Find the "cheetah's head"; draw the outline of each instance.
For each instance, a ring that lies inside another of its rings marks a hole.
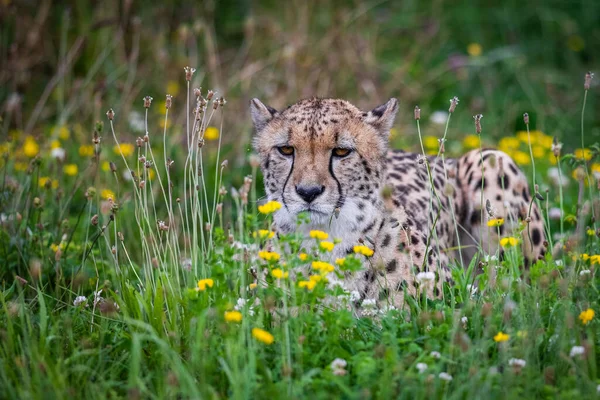
[[[338,218],[358,228],[362,219],[357,215],[373,210],[380,202],[380,189],[387,150],[389,132],[398,108],[398,100],[392,99],[368,112],[363,112],[345,100],[312,98],[301,101],[280,112],[255,99],[251,100],[251,112],[256,132],[254,147],[260,157],[266,192],[269,199],[281,202],[283,206],[274,217],[280,229],[292,230],[295,225],[296,217],[300,212],[308,212],[314,225],[325,224],[336,214]]]

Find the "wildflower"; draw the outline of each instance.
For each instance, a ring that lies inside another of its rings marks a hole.
[[[277,261],[280,259],[280,255],[279,254],[275,252],[265,251],[260,251],[258,255],[259,255],[259,257],[269,262],[273,261]]]
[[[510,335],[504,333],[500,331],[493,338],[495,342],[499,343],[508,341],[510,339]]]
[[[275,232],[274,231],[266,230],[258,230],[256,233],[255,231],[253,235],[255,238],[257,237],[261,239],[270,239],[274,237],[275,236]]]
[[[242,318],[242,313],[238,311],[234,310],[235,311],[226,311],[224,314],[225,321],[230,322],[241,322]]]
[[[346,360],[340,358],[336,358],[331,362],[330,366],[332,370],[334,375],[342,376],[346,374],[347,372],[345,369],[347,365],[347,364]]]
[[[134,153],[135,147],[133,144],[127,143],[120,143],[122,144],[113,146],[113,151],[116,155],[120,155],[121,154],[125,157],[131,156]]]
[[[313,261],[312,264],[312,268],[316,270],[318,270],[324,273],[329,273],[334,271],[334,266],[326,262],[320,261]]]
[[[26,156],[31,158],[35,156],[39,153],[39,146],[35,139],[31,136],[27,136],[23,145],[23,152]]]
[[[312,238],[320,240],[324,240],[328,239],[329,236],[328,233],[318,230],[312,230],[309,232],[309,236]]]
[[[436,273],[428,271],[430,272],[420,272],[416,275],[416,279],[419,284],[423,284],[424,283],[426,284],[435,280],[435,274]]]
[[[422,373],[428,369],[428,365],[425,363],[418,363],[417,362],[416,367],[420,374],[421,373]]]
[[[272,334],[262,329],[258,328],[253,328],[252,331],[252,336],[259,341],[265,344],[269,345],[273,343],[274,342],[274,338]]]
[[[332,251],[334,247],[334,243],[333,242],[325,241],[321,241],[319,245],[321,249],[330,252]]]
[[[279,279],[283,279],[288,278],[289,274],[288,272],[285,272],[281,269],[280,268],[276,268],[271,271],[271,274],[274,278]]]
[[[356,245],[358,246],[354,246],[353,249],[354,253],[361,254],[368,257],[372,256],[374,253],[374,251],[368,247],[363,245]]]
[[[51,157],[55,159],[61,160],[61,161],[65,159],[66,153],[65,149],[64,149],[60,147],[56,147],[51,150]]]
[[[83,157],[89,157],[94,155],[94,146],[92,145],[83,145],[79,147],[79,155]]]
[[[208,287],[212,288],[214,284],[214,283],[213,279],[209,278],[205,278],[207,279],[202,279],[197,282],[198,289],[196,290],[203,291]]]
[[[528,165],[531,163],[530,156],[526,153],[522,151],[515,151],[512,156],[515,162],[520,165]]]
[[[463,146],[467,149],[474,149],[479,147],[480,143],[480,137],[476,135],[467,135],[463,140]]]
[[[298,258],[302,261],[306,261],[308,257],[309,256],[305,253],[300,253],[298,256]]]
[[[478,43],[470,43],[467,47],[467,52],[470,56],[477,57],[481,55],[482,53],[482,46]]]
[[[491,219],[487,222],[487,226],[490,227],[498,227],[503,225],[504,223],[504,219],[502,218],[493,218],[495,219]]]
[[[250,283],[249,285],[249,289],[252,290],[253,290],[257,287],[257,283]]]
[[[444,111],[436,111],[432,113],[430,117],[430,121],[434,124],[440,125],[445,124],[448,117],[448,113]]]
[[[587,276],[591,275],[591,271],[588,269],[580,271],[579,275],[583,277],[583,276]]]
[[[586,148],[583,149],[579,148],[577,149],[576,149],[574,153],[577,158],[586,160],[587,161],[591,159],[592,155],[592,153],[590,149]]]
[[[583,311],[579,314],[579,318],[581,321],[583,325],[587,325],[593,318],[595,314],[594,310],[590,308],[587,308],[589,309]]]
[[[441,358],[441,354],[437,351],[432,351],[430,354],[430,356],[436,359],[440,359]]]
[[[76,307],[82,304],[85,306],[87,301],[87,298],[84,296],[77,296],[72,304]]]
[[[500,245],[503,247],[512,247],[517,245],[519,241],[517,238],[513,237],[505,237],[500,240]]]
[[[270,201],[264,204],[265,205],[258,206],[258,211],[263,214],[270,214],[278,210],[282,207],[281,203],[280,203],[276,201]]]
[[[442,372],[438,375],[440,379],[447,381],[452,381],[453,377],[449,374],[445,372]]]
[[[78,171],[78,166],[75,164],[68,164],[63,167],[63,170],[66,175],[73,176],[77,175]]]
[[[519,373],[523,367],[524,368],[526,365],[526,361],[522,359],[515,358],[511,358],[508,362],[509,366],[513,367],[514,371],[517,373]]]
[[[317,283],[321,281],[323,279],[321,275],[311,275],[309,278],[310,281],[317,282]]]
[[[585,348],[582,346],[573,346],[571,349],[569,354],[572,358],[577,356],[584,355],[585,353]]]
[[[307,280],[309,281],[304,280],[298,282],[298,287],[303,288],[305,288],[311,291],[314,289],[317,284],[317,282],[313,280]]]
[[[107,200],[110,199],[115,200],[116,198],[114,192],[108,189],[104,189],[101,193],[101,197]]]
[[[468,322],[468,317],[464,316],[461,319],[461,323],[462,323],[464,328],[466,329]]]
[[[589,257],[592,265],[600,263],[600,255],[593,255]]]
[[[70,136],[70,132],[68,128],[65,126],[63,125],[55,129],[55,131],[58,130],[58,137],[62,140],[68,140]]]
[[[457,104],[458,106],[459,100],[457,96],[454,96],[453,98],[449,100],[451,105],[450,105],[449,109],[449,113],[453,113],[455,111]]]
[[[335,264],[339,266],[343,266],[345,262],[346,259],[344,258],[336,258],[335,263]]]
[[[377,315],[378,312],[376,308],[377,304],[377,300],[375,299],[366,299],[362,302],[361,307],[362,305],[362,311],[365,316],[373,316]]]
[[[204,133],[204,139],[209,140],[217,140],[219,137],[219,131],[216,127],[210,126],[208,127],[207,127]]]

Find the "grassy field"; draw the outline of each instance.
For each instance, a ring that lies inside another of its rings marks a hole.
[[[204,2],[200,5],[170,2],[154,7],[135,2],[43,2],[36,6],[7,1],[0,4],[0,154],[0,397],[5,398],[372,398],[593,398],[600,396],[599,297],[595,268],[600,264],[600,146],[600,118],[597,113],[598,80],[585,72],[598,66],[600,5],[590,1],[568,4],[507,2],[501,8],[469,6],[445,2],[291,2],[288,8],[274,2]],[[510,245],[519,232],[506,232],[504,260],[489,255],[467,265],[452,265],[455,284],[445,288],[443,299],[408,298],[404,308],[367,308],[359,319],[349,306],[354,294],[327,284],[327,269],[333,274],[362,268],[358,254],[327,266],[328,246],[315,237],[312,248],[302,248],[299,234],[275,238],[271,229],[272,209],[263,205],[262,180],[250,144],[249,98],[257,97],[278,108],[308,95],[341,96],[367,109],[395,96],[402,102],[399,120],[391,133],[392,146],[438,154],[438,138],[447,134],[446,152],[448,156],[491,145],[509,153],[539,187],[537,200],[546,221],[549,251],[545,259],[525,270],[519,246]],[[421,136],[411,115],[416,104],[422,109]],[[448,100],[455,95],[461,100],[450,119]],[[483,130],[477,135],[472,116],[481,113]],[[295,273],[309,266],[315,271],[310,277]]]

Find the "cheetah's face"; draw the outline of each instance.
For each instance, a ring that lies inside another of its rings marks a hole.
[[[346,101],[331,99],[312,99],[304,100],[280,112],[261,103],[257,98],[251,101],[251,112],[257,133],[253,145],[260,156],[266,191],[269,199],[279,201],[284,205],[276,215],[276,220],[280,225],[293,224],[298,213],[308,211],[312,222],[321,224],[331,219],[334,213],[348,218],[347,213],[355,214],[364,208],[367,203],[374,204],[379,193],[389,133],[398,107],[395,98],[369,112],[363,112]]]

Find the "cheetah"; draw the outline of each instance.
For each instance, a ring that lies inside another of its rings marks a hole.
[[[250,105],[255,130],[254,149],[259,154],[267,199],[280,202],[282,206],[274,215],[275,230],[281,233],[289,233],[300,229],[307,237],[310,230],[322,230],[341,240],[332,253],[332,259],[343,257],[353,252],[354,245],[363,244],[371,248],[375,253],[364,262],[364,270],[345,276],[343,284],[347,290],[359,292],[358,305],[367,299],[379,303],[385,301],[398,308],[403,307],[405,295],[425,294],[431,298],[441,298],[443,282],[452,282],[450,264],[461,259],[465,266],[479,251],[495,255],[501,235],[509,235],[525,220],[526,229],[521,230],[524,266],[544,256],[545,236],[542,216],[532,197],[526,177],[509,156],[501,151],[491,149],[470,151],[459,158],[425,157],[419,154],[389,149],[388,138],[399,106],[396,98],[367,112],[361,111],[346,100],[313,98],[300,101],[282,111],[270,107],[255,98]],[[488,228],[487,221],[492,217],[504,219],[505,224],[493,229]],[[308,213],[309,222],[299,226],[296,219],[299,213]]]

